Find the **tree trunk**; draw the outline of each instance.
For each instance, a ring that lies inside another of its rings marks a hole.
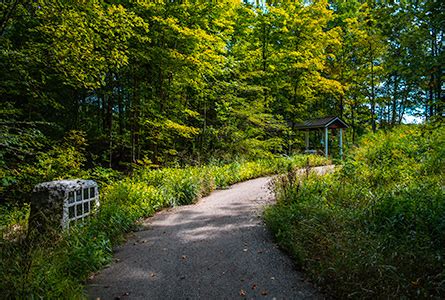
[[[101,99],[102,105],[101,105],[102,123],[102,132],[105,133],[106,133],[107,127],[107,120],[106,107],[106,103],[107,99],[106,98],[106,94],[105,94],[102,89],[102,95]]]
[[[371,120],[372,130],[375,134],[376,130],[376,123],[375,110],[376,106],[375,99],[375,92],[374,73],[374,64],[372,52],[372,47],[370,44],[370,51],[371,55],[370,59],[371,67],[371,111]]]
[[[135,164],[138,158],[139,160],[139,155],[138,151],[139,145],[139,102],[137,90],[138,84],[137,74],[136,76],[135,71],[133,68],[133,86],[131,106],[131,135],[130,133],[131,139],[131,162]]]
[[[262,59],[262,69],[264,73],[263,76],[265,80],[266,75],[267,65],[267,55],[268,37],[267,26],[265,22],[264,21],[263,28],[263,32]],[[265,103],[267,103],[267,89],[263,87],[263,95]]]
[[[111,169],[112,165],[112,147],[113,145],[112,140],[113,136],[112,136],[113,116],[113,96],[111,91],[109,96],[108,94],[107,96],[108,100],[107,107],[107,131],[109,138],[109,166]]]
[[[340,118],[343,118],[344,106],[344,96],[342,95],[341,94],[340,99],[339,112]]]
[[[393,127],[396,123],[397,117],[397,102],[398,84],[398,80],[397,76],[394,76],[394,86],[392,104],[392,109],[391,124]]]
[[[123,136],[124,131],[125,127],[125,117],[124,113],[123,94],[123,90],[121,85],[118,81],[119,86],[118,89],[117,102],[118,100],[118,111],[119,117],[118,115],[119,121],[119,135],[122,136]]]
[[[357,106],[356,103],[357,101],[355,95],[353,98],[354,100],[353,104],[354,103],[351,107],[351,118],[352,136],[352,143],[355,144],[356,138],[355,118],[355,110]]]

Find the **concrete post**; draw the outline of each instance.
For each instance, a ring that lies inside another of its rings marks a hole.
[[[71,223],[81,221],[97,209],[99,205],[99,196],[97,183],[91,180],[62,180],[42,183],[35,186],[33,191],[31,203],[31,209],[29,219],[29,229],[42,233],[47,233],[56,230],[65,229],[69,228]]]

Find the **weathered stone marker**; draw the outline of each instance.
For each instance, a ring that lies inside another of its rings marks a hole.
[[[69,228],[71,223],[82,220],[95,211],[99,205],[99,196],[97,182],[90,180],[78,180],[64,180],[41,183],[35,186],[33,190],[30,215],[29,220],[29,229],[41,232],[46,232],[49,230],[65,229]]]

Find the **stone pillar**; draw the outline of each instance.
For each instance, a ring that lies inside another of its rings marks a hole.
[[[33,191],[31,201],[31,208],[29,220],[29,229],[44,233],[53,230],[58,230],[70,228],[70,224],[81,221],[98,209],[99,203],[99,196],[97,183],[91,180],[81,180],[66,180],[47,182],[36,185]]]

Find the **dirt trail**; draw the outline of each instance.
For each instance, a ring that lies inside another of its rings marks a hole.
[[[302,274],[296,271],[291,260],[276,247],[261,218],[264,206],[274,201],[268,187],[271,178],[265,177],[237,184],[225,190],[217,190],[194,205],[184,206],[161,212],[146,221],[144,230],[134,233],[127,243],[117,248],[112,265],[95,276],[90,282],[87,288],[88,297],[92,299],[242,299],[319,299],[323,296],[312,286],[304,280]],[[317,169],[324,173],[326,168]]]

